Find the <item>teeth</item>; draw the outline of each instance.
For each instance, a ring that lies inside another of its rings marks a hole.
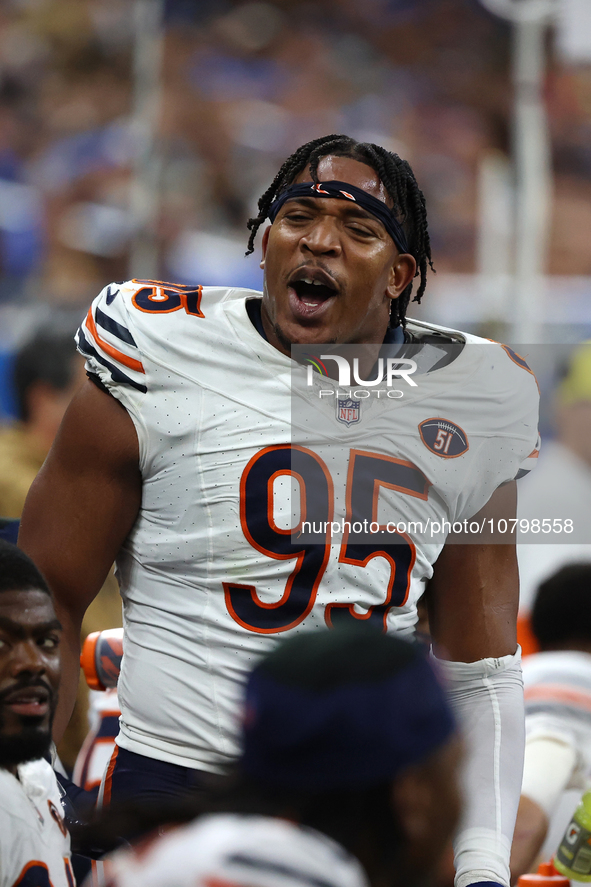
[[[305,278],[301,280],[306,284],[311,285],[318,285],[318,286],[322,285],[320,281],[309,279],[311,278]]]

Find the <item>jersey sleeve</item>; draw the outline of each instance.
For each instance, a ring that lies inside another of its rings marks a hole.
[[[535,441],[531,450],[521,461],[514,479],[518,480],[527,474],[536,466],[540,451],[541,439],[538,431],[540,390],[536,377],[524,358],[508,346],[500,345],[510,361],[519,369],[514,373],[516,390],[516,408],[512,412],[519,428],[530,428]],[[526,435],[526,443],[528,439]]]
[[[118,398],[122,399],[119,392],[121,388],[146,394],[147,389],[144,363],[131,327],[131,318],[128,313],[120,285],[111,284],[104,288],[92,304],[76,335],[76,343],[79,351],[86,359],[86,369],[97,376],[105,387]]]
[[[474,405],[474,439],[478,441],[478,457],[473,463],[471,477],[467,479],[459,499],[456,520],[462,521],[475,515],[488,501],[498,487],[524,476],[536,465],[540,448],[539,421],[539,389],[535,376],[523,358],[506,346],[494,343],[483,347],[490,349],[487,355],[485,376],[480,376],[478,400]]]
[[[536,442],[531,452],[521,463],[514,480],[518,480],[526,475],[536,467],[541,447],[541,438],[538,432]]]
[[[148,375],[153,379],[145,347],[138,347],[141,333],[133,323],[133,315],[128,306],[129,291],[136,289],[122,284],[109,284],[93,302],[84,320],[76,333],[77,350],[86,358],[86,370],[101,387],[118,400],[127,411],[133,421],[138,438],[140,458],[140,469],[144,468],[148,447],[148,434],[144,418],[145,400],[149,390]]]
[[[565,789],[584,789],[586,774],[590,771],[591,755],[591,666],[587,654],[568,651],[536,654],[526,658],[524,665],[524,682],[526,737],[529,743],[544,741],[555,742],[571,749],[573,758],[568,780],[563,784]]]

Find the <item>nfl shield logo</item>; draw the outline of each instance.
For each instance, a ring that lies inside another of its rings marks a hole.
[[[350,399],[337,399],[337,417],[338,421],[348,426],[360,422],[360,413],[361,401],[358,401]]]

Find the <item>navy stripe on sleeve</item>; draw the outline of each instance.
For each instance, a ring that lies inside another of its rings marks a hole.
[[[97,352],[88,342],[79,330],[77,336],[77,342],[79,350],[87,356],[95,358],[99,362],[109,371],[114,382],[120,382],[128,385],[138,390],[143,393],[147,393],[147,387],[136,382],[124,373],[117,367]]]
[[[313,887],[335,887],[334,883],[301,870],[296,869],[291,866],[243,853],[234,853],[226,858],[229,863],[238,865],[253,869],[257,869],[263,872],[284,876]]]
[[[108,288],[106,299],[107,306],[111,304],[119,293],[119,284],[111,284]]]
[[[135,347],[137,347],[135,340],[129,330],[107,315],[98,307],[95,308],[95,320],[98,325],[122,341]]]

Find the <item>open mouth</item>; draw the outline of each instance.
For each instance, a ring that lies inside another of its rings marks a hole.
[[[50,694],[48,690],[42,687],[29,687],[20,689],[8,694],[3,698],[2,703],[16,714],[23,716],[34,716],[43,717],[48,713],[50,705]]]
[[[306,304],[313,305],[320,304],[335,294],[335,289],[320,282],[309,279],[305,279],[294,282],[292,285],[299,300]]]
[[[290,280],[289,285],[290,302],[295,314],[303,318],[317,315],[338,292],[336,285],[327,274],[319,269],[315,269],[310,272],[302,270]]]

